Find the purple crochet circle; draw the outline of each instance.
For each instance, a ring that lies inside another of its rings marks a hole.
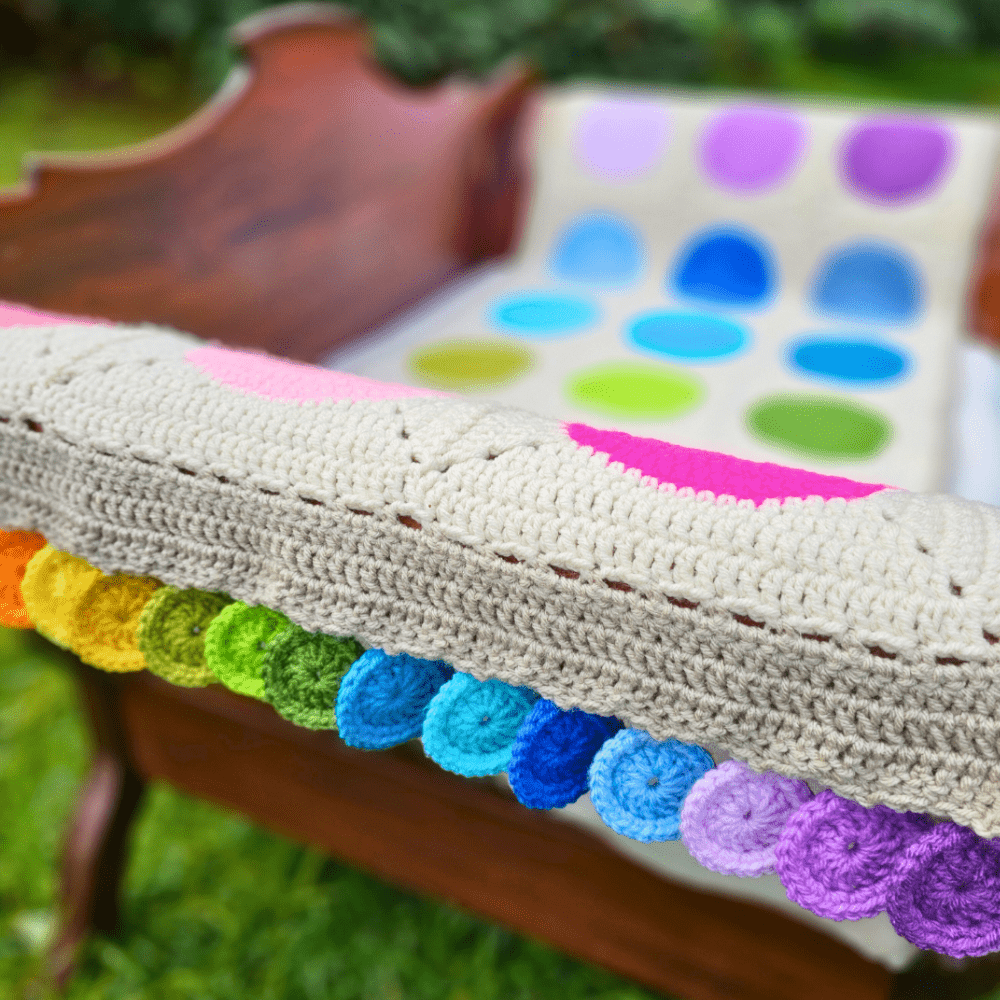
[[[871,917],[885,909],[892,875],[901,853],[932,824],[928,817],[912,813],[900,814],[882,805],[867,808],[825,790],[797,810],[789,820],[776,845],[776,869],[789,899],[820,916],[838,920]]]
[[[969,829],[947,822],[936,826],[911,845],[899,862],[889,895],[887,910],[894,929],[914,945],[956,957],[977,956],[1000,950],[1000,841],[981,838]]]
[[[877,117],[864,122],[851,132],[844,144],[842,152],[841,170],[844,181],[856,194],[877,202],[894,204],[917,199],[929,193],[943,177],[952,160],[954,141],[949,130],[933,122],[897,117]]]
[[[617,181],[628,181],[640,176],[650,170],[663,153],[667,145],[669,121],[666,109],[654,102],[632,100],[613,99],[596,102],[589,106],[579,121],[575,136],[575,149],[578,160],[586,169],[606,180]]]
[[[771,772],[759,774],[741,762],[729,759],[699,778],[685,800],[681,812],[681,837],[691,855],[706,868],[725,874],[747,877],[756,877],[775,871],[775,846],[786,823],[795,810],[813,796],[806,782],[781,776]]]
[[[806,143],[806,129],[801,117],[781,109],[764,106],[746,106],[724,110],[710,122],[703,136],[701,146],[701,161],[703,170],[714,183],[730,190],[749,193],[761,191],[773,187],[786,179],[800,163]]]

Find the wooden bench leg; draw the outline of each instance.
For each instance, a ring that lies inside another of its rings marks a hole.
[[[117,703],[119,695],[117,678],[92,669],[73,658],[95,743],[95,755],[66,836],[59,889],[59,926],[47,957],[47,974],[59,989],[63,988],[73,973],[80,945],[92,930],[113,934],[118,924],[120,883],[125,869],[128,832],[145,785],[128,756]]]

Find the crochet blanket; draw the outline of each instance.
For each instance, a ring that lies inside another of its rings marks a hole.
[[[616,752],[639,740],[707,744],[781,783],[785,800],[809,798],[808,779],[833,790],[815,799],[942,816],[987,838],[1000,835],[1000,688],[1000,512],[982,505],[755,462],[535,416],[530,413],[225,349],[149,326],[59,323],[0,330],[0,526],[43,535],[49,548],[87,562],[94,572],[141,577],[145,601],[156,588],[228,595],[215,605],[263,606],[313,636],[352,636],[347,664],[365,648],[438,663],[438,683],[500,682],[526,693],[512,710],[520,723],[539,696],[553,712],[577,710],[625,724]],[[694,781],[712,762],[697,746],[684,750],[682,771]],[[910,940],[961,954],[975,946],[918,934]],[[929,819],[907,818],[922,833]]]

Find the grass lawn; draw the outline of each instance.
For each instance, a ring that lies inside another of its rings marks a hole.
[[[121,936],[91,941],[68,996],[74,1000],[242,1000],[421,1000],[486,1000],[516,998],[639,1000],[652,994],[448,907],[412,896],[263,831],[246,821],[162,787],[154,787],[135,826]],[[53,918],[56,861],[63,828],[85,769],[88,742],[70,678],[23,634],[0,630],[0,997],[41,1000],[46,991],[31,985]],[[0,187],[16,183],[25,151],[111,148],[141,140],[163,131],[191,110],[166,96],[128,101],[72,96],[44,78],[28,75],[4,80],[0,88]],[[1000,98],[1000,56],[905,57],[876,71],[850,65],[798,63],[785,66],[771,85],[781,92],[993,106]]]

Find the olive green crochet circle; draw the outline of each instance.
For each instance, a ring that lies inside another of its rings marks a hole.
[[[233,691],[262,700],[266,699],[264,683],[261,674],[265,649],[279,634],[292,625],[285,615],[264,606],[249,606],[242,602],[235,602],[225,607],[212,621],[205,632],[205,653],[207,664],[218,679]]]
[[[208,666],[204,653],[205,632],[210,622],[232,599],[222,594],[165,586],[156,591],[144,607],[139,619],[136,641],[145,658],[148,670],[175,684],[190,687],[204,686],[217,680]]]
[[[313,729],[336,729],[335,705],[340,683],[349,668],[365,650],[355,639],[308,632],[294,625],[278,635],[264,653],[262,672],[267,698],[282,717],[299,725]]]

